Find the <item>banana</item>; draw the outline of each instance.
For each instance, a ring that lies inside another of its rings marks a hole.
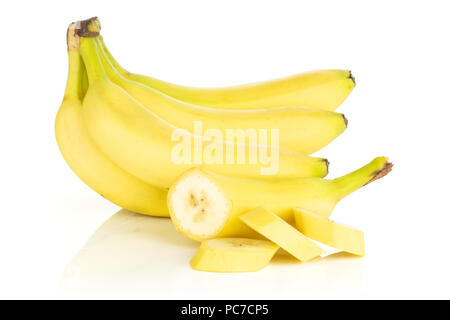
[[[88,75],[89,87],[83,102],[83,117],[89,133],[101,150],[116,164],[131,174],[157,187],[168,188],[179,175],[191,168],[198,166],[215,172],[232,176],[260,178],[262,174],[269,174],[271,178],[290,177],[321,176],[325,174],[327,169],[327,163],[324,159],[312,158],[294,152],[290,150],[277,149],[274,145],[270,146],[271,163],[257,162],[248,161],[243,163],[235,160],[237,153],[233,153],[234,158],[229,161],[228,152],[220,153],[225,149],[243,147],[245,154],[250,154],[250,149],[256,146],[247,144],[242,145],[228,144],[224,142],[204,138],[183,131],[178,138],[186,142],[186,149],[181,148],[184,154],[195,155],[193,161],[174,161],[174,151],[178,152],[180,143],[173,137],[173,133],[180,133],[177,128],[159,117],[146,108],[124,90],[109,80],[101,64],[95,63],[98,58],[97,44],[92,37],[84,37],[81,31],[80,50]],[[196,158],[199,144],[204,146],[203,154],[209,150],[219,161],[203,161]],[[265,153],[264,146],[258,145],[259,154]]]
[[[365,252],[364,247],[364,236],[363,232],[341,224],[336,223],[324,217],[300,208],[294,208],[295,221],[298,230],[308,237],[332,247],[360,256],[364,256]]]
[[[177,85],[154,78],[137,74],[130,73],[121,67],[108,50],[101,39],[104,48],[109,59],[114,66],[124,77],[160,91],[179,100],[194,104],[212,108],[241,109],[254,109],[291,106],[308,106],[330,111],[334,111],[347,97],[355,86],[355,81],[350,70],[325,70],[313,71],[279,79],[263,82],[223,88],[197,88]]]
[[[258,207],[263,207],[273,212],[289,223],[294,224],[293,208],[300,207],[314,212],[324,217],[329,217],[337,202],[352,192],[373,181],[382,177],[390,172],[392,165],[386,157],[378,157],[365,166],[344,176],[331,180],[318,178],[288,179],[281,179],[273,181],[267,181],[259,179],[248,179],[224,176],[195,168],[190,170],[184,174],[170,187],[167,199],[171,218],[177,230],[190,238],[200,241],[207,239],[219,237],[259,237],[256,233],[246,226],[238,217],[243,213]]]
[[[82,99],[86,91],[86,71],[78,50],[78,38],[75,33],[76,24],[70,24],[68,31],[68,41],[69,71],[64,99],[58,111],[55,122],[55,130],[57,142],[63,157],[78,177],[94,190],[112,202],[131,211],[148,215],[169,216],[166,201],[167,191],[150,185],[124,171],[116,165],[100,151],[88,134],[82,118]]]
[[[320,247],[286,222],[272,212],[260,207],[239,216],[240,220],[244,222],[245,224],[282,248],[299,260],[303,262],[311,260],[321,255],[323,251]]]
[[[215,109],[198,106],[174,99],[152,88],[125,78],[114,68],[106,57],[106,53],[101,50],[101,44],[99,38],[95,37],[95,41],[99,50],[101,60],[94,63],[102,63],[107,74],[110,79],[125,90],[145,107],[176,127],[192,132],[196,121],[200,121],[203,130],[214,130],[219,131],[224,140],[234,141],[235,135],[228,137],[227,132],[241,130],[249,133],[249,140],[252,134],[255,141],[259,132],[275,129],[279,131],[279,145],[304,154],[312,154],[327,145],[343,132],[347,127],[347,120],[343,114],[307,107],[288,107],[264,109],[240,110]]]
[[[192,268],[199,271],[220,272],[234,273],[235,272],[252,272],[257,271],[265,267],[270,261],[279,248],[277,245],[265,240],[261,240],[242,238],[223,238],[207,240],[201,243],[200,247],[190,262]]]

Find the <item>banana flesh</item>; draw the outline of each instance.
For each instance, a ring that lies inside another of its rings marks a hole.
[[[364,256],[365,252],[364,247],[364,236],[363,232],[355,229],[332,221],[328,219],[303,209],[295,208],[294,211],[296,225],[299,231],[303,233],[306,236],[312,239],[332,247],[360,256]]]
[[[192,269],[202,271],[230,273],[241,272],[252,272],[257,271],[265,267],[270,261],[279,248],[277,245],[269,241],[243,238],[221,238],[203,241],[198,250],[190,262]]]
[[[263,208],[257,208],[239,216],[240,220],[244,222],[248,226],[282,248],[300,261],[309,261],[321,255],[323,251],[320,247],[282,219],[275,214]]]

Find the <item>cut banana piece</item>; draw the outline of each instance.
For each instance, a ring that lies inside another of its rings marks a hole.
[[[364,236],[363,232],[341,224],[336,223],[329,219],[303,209],[296,208],[294,211],[297,228],[306,236],[317,241],[332,247],[360,256],[364,256],[365,252],[364,247]]]
[[[277,245],[265,240],[260,240],[244,238],[220,238],[203,241],[190,263],[193,269],[202,271],[232,273],[239,272],[251,272],[259,270],[265,267],[270,261],[279,248]]]
[[[307,261],[321,255],[323,251],[320,247],[286,222],[273,213],[263,208],[257,208],[238,217],[252,229],[253,229],[278,245],[296,258],[301,261]]]

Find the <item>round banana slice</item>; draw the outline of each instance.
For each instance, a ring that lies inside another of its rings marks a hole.
[[[275,243],[299,260],[302,261],[307,261],[319,256],[323,253],[321,248],[289,224],[273,213],[263,208],[257,208],[238,217],[251,228]]]
[[[332,247],[360,256],[364,256],[365,252],[364,247],[364,233],[351,227],[336,223],[328,219],[303,209],[296,208],[294,210],[296,225],[299,231],[303,233],[306,236],[312,239]]]
[[[280,247],[268,241],[244,238],[217,238],[203,241],[190,263],[193,269],[202,271],[232,273],[241,272],[251,272],[259,270],[263,268],[269,263],[273,256]]]

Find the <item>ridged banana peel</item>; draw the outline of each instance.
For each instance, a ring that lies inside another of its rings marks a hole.
[[[316,152],[331,142],[347,128],[347,120],[343,114],[323,110],[299,105],[293,105],[288,107],[246,110],[238,110],[207,108],[172,98],[154,89],[123,77],[113,66],[101,48],[101,43],[96,36],[95,41],[98,49],[99,57],[96,62],[102,64],[109,78],[125,90],[145,108],[156,114],[176,127],[201,135],[201,133],[194,132],[194,122],[201,122],[201,132],[213,131],[220,133],[224,140],[235,143],[235,136],[231,135],[227,137],[227,132],[241,130],[255,132],[263,130],[278,130],[278,137],[276,143],[280,146],[306,155]],[[257,143],[268,144],[273,144],[272,138],[267,141]]]
[[[308,237],[319,242],[343,251],[360,256],[364,256],[365,252],[364,245],[364,233],[361,231],[345,225],[337,223],[329,219],[303,209],[295,208],[294,209],[295,220],[298,230]]]
[[[80,51],[87,70],[89,81],[89,87],[83,102],[83,117],[89,134],[102,151],[115,163],[124,170],[150,184],[163,188],[169,188],[176,178],[189,169],[198,166],[219,173],[232,176],[258,178],[278,178],[322,176],[328,164],[322,159],[314,159],[298,153],[284,152],[281,148],[276,150],[278,154],[278,169],[273,175],[261,176],[262,170],[269,165],[259,162],[244,161],[244,163],[228,162],[226,151],[221,154],[221,162],[214,161],[211,163],[203,162],[199,164],[194,161],[175,163],[172,154],[179,142],[173,139],[173,133],[177,128],[146,108],[121,87],[113,83],[107,76],[102,65],[98,63],[98,56],[97,45],[92,38],[80,38]],[[196,153],[196,144],[191,142],[188,146],[188,154],[192,155]],[[184,138],[191,140],[196,139],[193,134],[186,132]],[[227,149],[226,142],[218,140],[222,150]],[[206,145],[214,141],[199,137]],[[251,145],[245,143],[244,147],[246,155]],[[260,153],[263,146],[259,146]],[[236,157],[236,152],[232,155]]]
[[[279,248],[277,245],[269,241],[244,238],[220,238],[203,241],[190,263],[192,268],[199,271],[220,272],[228,273],[241,272],[252,272],[257,271],[265,267],[270,261]]]

